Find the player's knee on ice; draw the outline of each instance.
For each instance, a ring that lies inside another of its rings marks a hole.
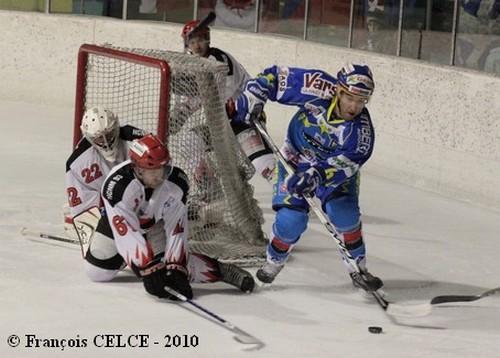
[[[85,261],[84,265],[85,271],[90,280],[94,281],[95,282],[104,282],[111,281],[118,274],[119,270],[107,270],[96,266],[92,264],[87,261]]]
[[[113,239],[99,232],[96,232],[91,242],[85,257],[85,271],[87,275],[92,281],[101,282],[112,280],[117,274],[124,263],[123,258],[118,253]]]
[[[276,215],[275,222],[273,226],[273,232],[280,240],[289,244],[293,244],[297,242],[300,236],[306,229],[308,221],[308,216],[307,212],[300,210],[295,210],[284,207],[279,209]]]

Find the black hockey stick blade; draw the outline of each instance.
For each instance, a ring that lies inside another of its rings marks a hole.
[[[186,297],[175,290],[165,285],[164,289],[170,294],[174,296],[181,301],[189,304],[212,318],[211,322],[215,322],[213,320],[221,326],[235,334],[234,339],[238,342],[244,344],[251,345],[255,345],[249,350],[256,350],[261,348],[265,345],[263,342],[241,329],[237,327],[220,316],[211,311],[192,300]]]
[[[446,303],[463,302],[470,302],[478,300],[495,294],[500,292],[500,287],[496,287],[498,288],[491,289],[483,292],[483,293],[476,295],[445,295],[437,296],[432,299],[430,303],[434,305]]]

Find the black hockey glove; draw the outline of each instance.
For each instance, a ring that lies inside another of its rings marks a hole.
[[[171,266],[167,264],[168,269],[166,271],[166,283],[165,285],[171,288],[184,296],[189,299],[193,299],[193,292],[186,273],[183,270],[175,268],[170,268]],[[176,299],[175,297],[171,296],[170,299]],[[173,265],[174,266],[178,265]]]
[[[149,294],[162,298],[171,298],[170,294],[163,289],[167,284],[167,271],[164,263],[159,260],[154,260],[148,265],[144,268],[137,270],[142,278],[145,289]]]

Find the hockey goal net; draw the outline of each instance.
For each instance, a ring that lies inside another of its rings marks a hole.
[[[226,68],[222,64],[182,53],[156,50],[102,47],[93,45],[81,45],[78,58],[77,87],[75,104],[74,147],[81,138],[80,126],[82,115],[87,108],[98,105],[106,107],[118,115],[121,125],[129,124],[159,135],[168,145],[174,164],[185,171],[190,181],[190,193],[188,198],[189,238],[192,250],[227,261],[251,264],[261,261],[265,256],[266,240],[261,228],[262,214],[257,202],[253,197],[253,187],[247,182],[255,171],[239,147],[228,123],[223,98]]]

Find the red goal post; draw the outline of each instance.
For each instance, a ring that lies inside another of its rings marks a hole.
[[[87,67],[89,63],[89,55],[101,56],[149,67],[158,69],[160,80],[159,87],[159,101],[157,123],[157,130],[156,134],[163,139],[167,133],[169,120],[168,99],[170,89],[169,84],[169,78],[171,73],[169,64],[164,60],[111,48],[88,44],[84,44],[80,47],[78,55],[74,118],[73,141],[73,147],[76,147],[82,136],[80,128],[86,102]]]

